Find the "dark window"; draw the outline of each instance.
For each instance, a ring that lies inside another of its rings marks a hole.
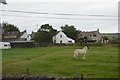
[[[6,47],[8,45],[3,45]]]
[[[62,35],[60,35],[60,38],[62,38]]]
[[[59,42],[62,43],[62,40]]]
[[[72,41],[67,41],[70,43],[72,43]]]
[[[95,37],[96,37],[96,35],[92,35]]]
[[[56,43],[56,40],[54,40],[54,43]]]
[[[92,37],[92,35],[89,36]]]

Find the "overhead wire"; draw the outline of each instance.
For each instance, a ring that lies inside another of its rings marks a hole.
[[[118,17],[114,15],[86,15],[76,14],[64,13],[54,13],[42,12],[29,11],[25,11],[13,10],[0,10],[1,11],[13,12],[22,13],[26,13],[39,14],[46,14],[59,15],[64,15],[68,16],[66,15],[71,16],[93,16],[96,17],[94,16],[99,17]]]
[[[73,18],[69,17],[71,18],[65,17],[44,17],[36,16],[37,17],[33,16],[35,17],[31,16],[19,15],[15,15],[5,14],[7,15],[3,14],[0,14],[0,15],[5,16],[9,16],[14,17],[12,16],[17,17],[22,17],[26,18],[24,17],[37,18],[41,18],[54,19],[64,19],[77,20],[117,20],[116,17],[118,16],[112,15],[85,15],[75,14],[61,13],[54,13],[40,12],[30,11],[26,11],[12,10],[0,10],[0,11],[7,12],[21,13],[25,13],[34,14],[46,14],[44,15],[48,14],[57,15],[72,16],[86,16],[90,17],[88,16],[95,17],[113,17],[116,19],[111,18],[113,19],[92,19],[86,18],[88,19],[78,18],[80,17],[76,18],[72,17]]]

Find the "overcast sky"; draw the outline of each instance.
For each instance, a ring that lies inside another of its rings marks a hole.
[[[0,5],[1,9],[0,8],[0,13],[2,20],[3,21],[17,25],[21,31],[26,30],[30,33],[32,32],[30,31],[37,31],[40,25],[41,26],[43,24],[47,24],[47,23],[53,26],[53,28],[60,30],[60,27],[66,24],[70,25],[74,25],[77,29],[84,31],[91,31],[99,29],[101,33],[114,33],[118,32],[118,22],[117,18],[118,14],[118,1],[120,0],[43,0],[7,0],[8,5]]]

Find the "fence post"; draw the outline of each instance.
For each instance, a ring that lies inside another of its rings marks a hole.
[[[83,74],[81,74],[81,80],[83,80]]]
[[[28,68],[26,70],[26,75],[30,75],[30,72]]]

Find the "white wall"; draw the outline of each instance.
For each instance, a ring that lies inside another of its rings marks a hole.
[[[61,31],[55,36],[53,36],[53,43],[61,43],[62,40],[62,43],[68,44],[72,43],[76,43],[75,42],[73,39],[69,38]],[[72,42],[69,42],[70,41]]]
[[[29,41],[31,40],[31,37],[28,33],[24,33],[20,38],[26,38],[28,42]]]

